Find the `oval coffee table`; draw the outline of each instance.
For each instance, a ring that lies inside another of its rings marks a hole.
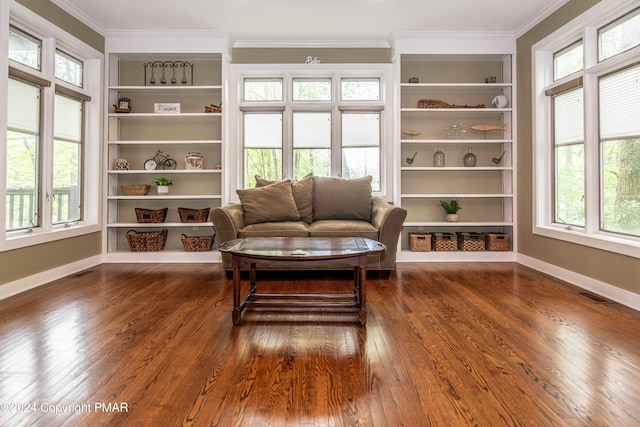
[[[232,256],[233,276],[233,302],[232,319],[234,325],[239,325],[242,311],[246,308],[309,308],[352,309],[357,311],[359,324],[366,325],[366,274],[367,256],[373,253],[386,251],[386,245],[370,239],[359,237],[252,237],[228,241],[218,247],[219,251],[228,253]],[[354,267],[354,292],[350,294],[286,294],[282,293],[264,294],[258,293],[256,287],[256,270],[258,265],[264,268],[272,268],[285,267],[293,271],[298,267],[320,267],[338,263]],[[250,274],[249,292],[241,299],[241,283],[240,272],[242,266],[249,266]]]

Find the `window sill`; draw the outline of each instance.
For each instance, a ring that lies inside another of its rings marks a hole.
[[[51,230],[35,230],[32,232],[21,231],[17,232],[7,233],[4,241],[0,243],[0,252],[22,248],[56,241],[88,234],[100,231],[100,225],[92,223],[78,223],[78,224],[67,226],[60,225],[55,227]]]
[[[587,234],[583,229],[576,229],[568,230],[560,226],[547,225],[549,226],[533,226],[533,234],[577,244],[593,248],[611,252],[636,258],[640,258],[640,239],[635,240],[632,238],[623,238],[607,233]]]

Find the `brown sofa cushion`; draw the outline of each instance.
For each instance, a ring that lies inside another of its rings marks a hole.
[[[314,220],[331,219],[353,219],[371,222],[372,202],[371,176],[361,178],[348,180],[330,177],[313,177],[314,185]]]
[[[302,221],[282,221],[280,222],[269,222],[249,225],[239,230],[238,235],[239,238],[253,237],[309,237],[309,224]]]
[[[378,240],[379,236],[379,232],[373,225],[368,222],[360,220],[319,220],[313,222],[309,228],[309,237],[362,237],[369,238],[373,240]]]
[[[294,199],[300,216],[300,220],[310,223],[313,221],[313,175],[310,173],[298,181],[292,181],[291,186]],[[273,184],[277,182],[261,178],[259,175],[255,175],[256,187],[261,187]]]
[[[258,223],[284,221],[296,221],[300,220],[300,215],[297,209],[293,196],[290,181],[284,181],[262,187],[251,189],[240,189],[236,190],[241,202],[243,210],[245,226]]]

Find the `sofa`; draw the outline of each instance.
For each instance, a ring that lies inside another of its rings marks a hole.
[[[256,188],[236,190],[241,202],[212,209],[211,217],[219,244],[238,238],[253,237],[366,237],[386,244],[387,251],[368,256],[367,271],[377,271],[381,277],[387,277],[395,268],[397,245],[402,226],[407,214],[405,209],[390,204],[381,197],[372,194],[371,177],[352,179],[314,176],[310,174],[297,181],[269,181],[256,176]],[[228,276],[232,273],[231,255],[222,253],[223,266]],[[353,268],[337,264],[324,268],[333,270]]]

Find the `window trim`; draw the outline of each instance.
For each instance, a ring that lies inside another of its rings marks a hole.
[[[18,74],[27,73],[32,78],[43,79],[48,87],[43,88],[43,102],[52,103],[44,109],[42,118],[43,128],[42,132],[43,144],[52,143],[53,133],[53,100],[55,91],[72,91],[75,96],[91,99],[91,103],[85,103],[83,140],[87,143],[82,158],[84,172],[82,188],[83,212],[81,221],[53,225],[51,219],[51,203],[44,207],[43,225],[30,232],[23,231],[8,232],[4,224],[0,229],[0,252],[22,248],[101,231],[102,214],[101,203],[102,188],[100,175],[102,152],[102,100],[104,55],[100,52],[16,2],[2,2],[0,15],[4,17],[2,31],[3,44],[7,40],[10,25],[42,40],[42,55],[41,72],[6,58],[0,58],[0,66],[6,71],[0,82],[1,87],[6,92],[8,81],[9,69]],[[54,56],[56,48],[75,58],[81,58],[83,62],[83,88],[66,83],[55,78]],[[7,128],[7,107],[5,102],[0,108],[0,125],[6,134]],[[0,174],[0,196],[6,200],[6,174]],[[1,203],[0,208],[0,217],[4,223],[7,215],[5,203]],[[7,159],[6,144],[0,142],[0,158]],[[49,188],[52,177],[44,175],[43,189]],[[50,166],[45,166],[43,174],[51,174]],[[97,173],[85,173],[92,170]]]
[[[625,236],[600,230],[600,149],[598,125],[597,82],[599,77],[636,62],[640,51],[640,45],[599,63],[597,52],[598,29],[640,6],[640,1],[635,1],[622,6],[614,0],[604,0],[583,14],[532,46],[532,128],[533,132],[532,155],[532,199],[533,219],[532,230],[534,234],[633,257],[640,258],[640,237]],[[550,94],[569,84],[575,84],[576,78],[583,78],[585,102],[585,160],[587,201],[585,206],[586,226],[582,228],[553,223],[553,198],[554,176],[552,123]],[[584,45],[584,61],[583,70],[553,82],[553,54],[581,39]],[[599,171],[594,176],[593,171]]]
[[[291,101],[290,107],[291,111],[317,111],[326,110],[329,104],[345,104],[358,105],[361,112],[370,109],[378,109],[383,119],[380,125],[381,142],[380,151],[380,190],[374,193],[390,199],[393,187],[392,153],[393,145],[392,125],[393,115],[389,107],[393,101],[393,88],[392,63],[359,64],[282,64],[275,68],[273,64],[231,64],[230,69],[230,84],[229,111],[238,111],[236,122],[228,127],[228,140],[242,141],[242,111],[262,110],[262,105],[278,108],[287,108],[287,100],[292,99],[289,88],[284,83],[284,101],[268,102],[243,101],[243,78],[254,78],[296,78],[322,79],[330,76],[335,80],[332,101]],[[339,101],[340,78],[377,78],[380,83],[380,99],[375,101]],[[242,143],[227,146],[226,156],[227,164],[235,164],[239,166],[233,175],[226,180],[224,193],[229,199],[222,202],[231,203],[238,201],[235,190],[243,186],[244,171],[240,166],[244,164],[243,154],[244,148]],[[333,135],[340,130],[338,120],[334,125]]]

